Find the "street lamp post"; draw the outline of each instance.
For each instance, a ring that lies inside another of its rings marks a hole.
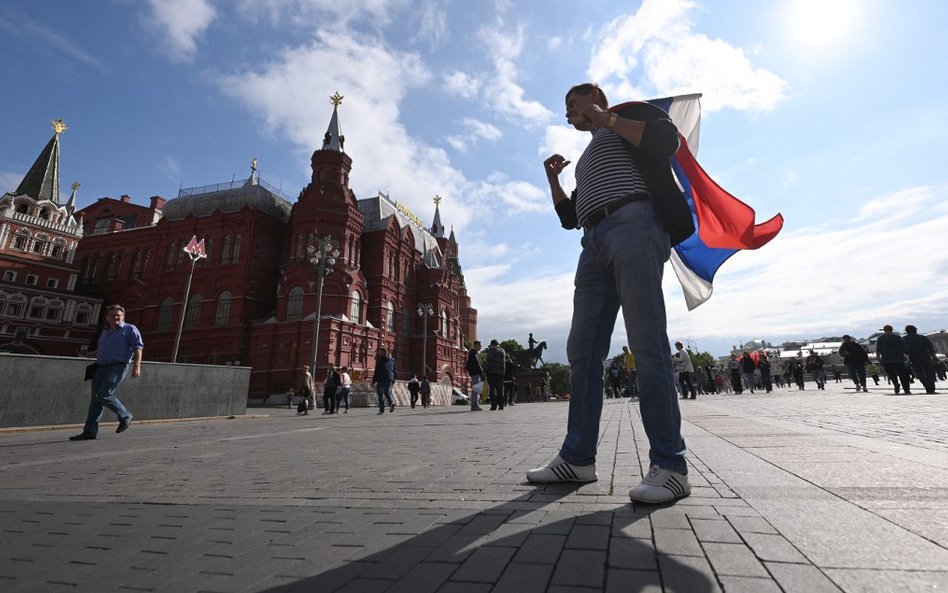
[[[189,243],[183,250],[190,258],[191,264],[186,284],[186,288],[183,301],[182,300],[181,314],[174,344],[171,362],[176,363],[184,323],[187,310],[190,288],[196,261],[207,257],[203,238],[199,242],[194,235]]]
[[[340,253],[338,249],[339,243],[333,240],[329,234],[321,238],[316,237],[313,243],[306,248],[309,256],[309,262],[315,267],[318,280],[317,304],[312,339],[312,348],[311,365],[313,377],[315,378],[317,361],[318,345],[318,339],[320,324],[324,279],[332,270]]]
[[[423,319],[423,334],[422,373],[427,376],[427,321],[428,317],[434,316],[435,312],[431,304],[418,304],[417,315]]]

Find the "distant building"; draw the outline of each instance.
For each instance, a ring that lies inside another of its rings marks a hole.
[[[248,179],[180,191],[174,200],[152,197],[148,207],[134,205],[124,196],[119,200],[103,198],[82,210],[87,231],[79,247],[80,285],[111,303],[119,302],[126,307],[128,320],[142,328],[146,360],[170,361],[183,309],[183,330],[177,362],[251,365],[251,397],[284,391],[300,382],[302,366],[311,360],[319,287],[309,248],[328,235],[338,243],[337,262],[324,282],[318,338],[316,379],[321,380],[329,363],[353,367],[358,378],[372,372],[379,347],[386,346],[396,357],[399,379],[428,368],[429,379],[461,386],[467,383],[464,342],[476,339],[477,314],[468,295],[458,257],[459,249],[453,229],[446,238],[436,196],[433,223],[426,229],[418,216],[382,193],[359,201],[348,186],[352,160],[344,151],[338,113],[341,97],[337,97],[323,145],[311,155],[312,179],[294,201],[260,179],[254,159]],[[191,261],[183,250],[193,236],[204,240],[208,257],[196,263],[187,302],[182,304]],[[422,305],[430,306],[431,315],[419,316]]]
[[[77,289],[78,268],[75,257],[83,231],[81,223],[74,215],[78,182],[72,184],[72,192],[66,205],[60,204],[60,135],[67,127],[60,121],[53,122],[55,133],[15,191],[0,196],[0,351],[36,354],[74,356],[79,355],[95,336],[102,299]]]

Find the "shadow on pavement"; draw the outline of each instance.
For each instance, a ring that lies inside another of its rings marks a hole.
[[[648,591],[703,593],[720,590],[696,565],[707,566],[704,558],[673,556],[657,553],[652,542],[652,527],[648,516],[664,506],[635,509],[629,504],[611,510],[579,514],[545,508],[574,491],[561,487],[537,490],[480,512],[458,512],[441,509],[400,510],[402,521],[389,530],[377,530],[377,542],[357,545],[354,531],[343,526],[323,533],[308,546],[324,570],[318,574],[302,578],[283,573],[256,590],[270,593],[307,592],[366,591],[419,593],[466,591],[470,592],[603,591],[629,593]],[[406,524],[423,525],[427,516],[431,523],[413,535],[404,533]],[[391,540],[401,530],[404,540],[392,545]],[[379,514],[379,524],[392,521],[389,515]]]

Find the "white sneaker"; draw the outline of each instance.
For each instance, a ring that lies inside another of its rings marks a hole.
[[[570,463],[557,456],[549,463],[546,466],[532,469],[527,472],[527,478],[529,482],[538,483],[581,482],[592,482],[598,480],[595,464],[583,466],[578,466]]]
[[[678,473],[656,466],[652,466],[649,472],[638,485],[630,490],[629,494],[631,501],[636,502],[655,504],[669,502],[688,496],[692,490],[686,475]]]

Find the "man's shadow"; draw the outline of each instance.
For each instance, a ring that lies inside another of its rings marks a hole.
[[[578,514],[556,509],[558,501],[577,490],[576,486],[548,485],[479,512],[418,508],[392,510],[382,507],[374,511],[367,507],[355,526],[337,523],[314,523],[306,542],[297,533],[291,541],[272,540],[269,545],[289,551],[301,546],[308,551],[303,563],[310,576],[293,576],[293,569],[275,577],[266,592],[402,591],[414,593],[444,591],[505,591],[592,590],[631,593],[648,590],[683,593],[704,593],[719,590],[709,577],[688,564],[688,559],[660,553],[654,548],[650,514],[669,505],[652,505],[634,508],[630,503],[611,510]],[[313,576],[314,561],[320,572]]]

